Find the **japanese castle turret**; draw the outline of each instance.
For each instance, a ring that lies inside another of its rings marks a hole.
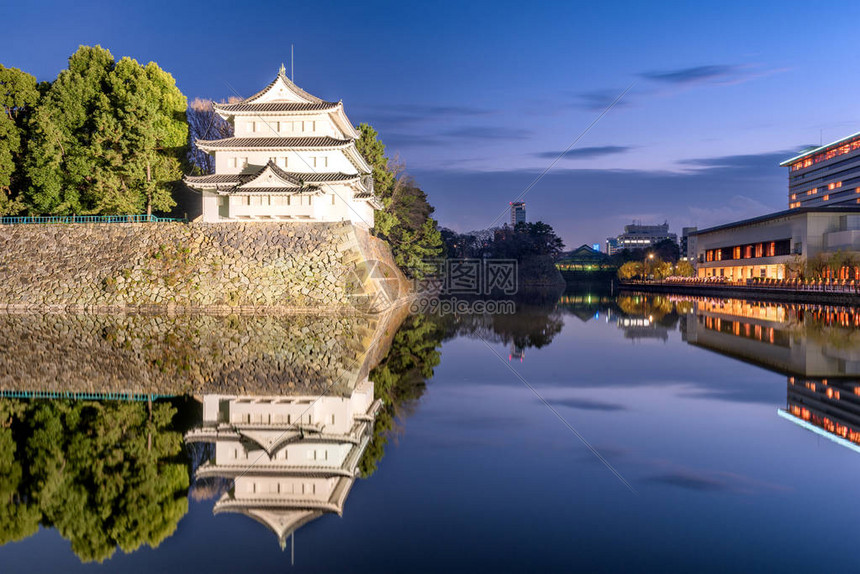
[[[215,104],[214,111],[234,126],[234,136],[216,140],[196,140],[197,147],[214,157],[215,173],[201,176],[185,176],[185,183],[202,194],[203,222],[248,221],[347,221],[366,227],[373,225],[374,210],[381,207],[374,195],[371,169],[356,148],[355,140],[360,135],[345,114],[342,102],[327,102],[304,91],[287,78],[283,65],[276,78],[260,92],[237,103]]]

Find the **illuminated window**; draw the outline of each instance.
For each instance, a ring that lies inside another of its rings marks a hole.
[[[722,249],[716,249],[715,252],[715,260],[717,261],[721,261],[722,259]]]
[[[753,257],[753,247],[752,245],[748,245],[744,247],[744,258],[748,259]]]
[[[755,257],[759,258],[763,256],[763,245],[764,244],[760,243],[755,245]]]
[[[737,246],[733,248],[732,260],[733,258],[734,260],[741,259],[741,246]]]
[[[794,193],[791,196],[792,201],[797,199],[797,195],[798,194]],[[859,187],[858,189],[860,189]]]
[[[766,246],[765,252],[765,256],[769,257],[773,257],[775,254],[775,242],[769,242]]]
[[[828,190],[832,190],[834,189],[841,188],[842,187],[842,183],[840,180],[839,182],[835,182],[828,184]]]

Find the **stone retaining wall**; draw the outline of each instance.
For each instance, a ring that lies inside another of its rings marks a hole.
[[[349,223],[247,223],[178,223],[39,225],[0,226],[0,310],[59,308],[72,311],[115,308],[130,309],[153,306],[171,308],[288,308],[294,310],[351,310],[359,288],[364,295],[389,288],[373,277],[356,277],[356,268],[369,259],[379,259],[396,270],[388,245]],[[396,282],[407,289],[404,277],[395,270]]]

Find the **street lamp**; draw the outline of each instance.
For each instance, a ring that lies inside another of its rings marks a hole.
[[[644,260],[643,265],[643,271],[644,279],[647,280],[648,278],[648,262],[654,259],[654,253],[648,253],[647,258]]]

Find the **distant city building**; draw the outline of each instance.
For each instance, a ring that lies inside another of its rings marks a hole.
[[[683,227],[680,242],[680,255],[681,259],[689,261],[695,261],[696,255],[696,239],[695,232],[697,231],[697,227]]]
[[[801,269],[808,259],[823,253],[833,253],[837,251],[860,251],[860,206],[849,207],[798,208],[697,231],[692,237],[696,237],[697,268],[699,277],[720,276],[735,280],[743,280],[755,277],[780,279],[793,277],[793,270]],[[841,271],[843,279],[860,279],[853,276],[857,272],[846,267]]]
[[[511,225],[515,226],[520,223],[526,223],[526,213],[525,202],[519,201],[517,202],[511,202],[510,207]]]
[[[583,245],[569,252],[563,253],[558,259],[556,263],[557,268],[563,271],[603,271],[610,270],[614,272],[615,268],[609,261],[609,256],[587,245]]]
[[[614,254],[619,251],[618,246],[618,242],[617,238],[613,237],[611,238],[607,238],[606,242],[606,246],[605,253],[610,256]]]
[[[832,143],[811,149],[779,164],[789,168],[789,209],[817,207],[855,205],[860,204],[860,132]]]
[[[624,232],[616,237],[607,239],[607,254],[611,255],[618,251],[625,249],[647,249],[660,242],[668,239],[676,243],[678,242],[677,235],[669,232],[669,224],[665,223],[661,225],[643,225],[639,223],[634,223],[624,227]]]

